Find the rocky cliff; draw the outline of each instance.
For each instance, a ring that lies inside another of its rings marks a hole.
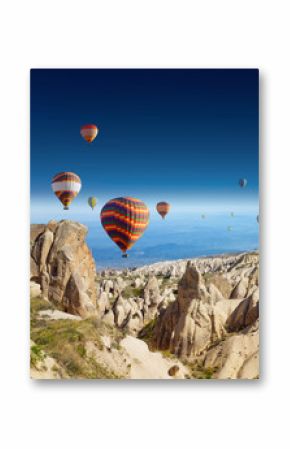
[[[96,303],[97,295],[95,262],[90,251],[85,242],[85,238],[87,233],[87,228],[81,224],[67,220],[63,220],[58,223],[53,220],[46,225],[31,225],[31,239],[30,244],[31,266],[31,280],[40,285],[43,298],[50,301],[63,311],[85,317],[96,314]]]

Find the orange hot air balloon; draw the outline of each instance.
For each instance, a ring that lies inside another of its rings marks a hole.
[[[169,203],[165,202],[159,202],[158,204],[157,202],[156,209],[157,211],[161,216],[163,220],[169,211],[171,207]]]
[[[92,143],[96,137],[99,131],[96,125],[94,124],[88,124],[81,127],[80,132],[81,136],[89,143]]]
[[[123,252],[123,257],[127,257],[126,251],[132,247],[137,240],[141,237],[148,225],[149,221],[149,210],[146,205],[142,201],[135,198],[127,197],[122,197],[109,200],[102,209],[100,216],[102,225],[109,236]]]

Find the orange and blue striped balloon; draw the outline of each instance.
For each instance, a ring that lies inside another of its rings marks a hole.
[[[100,216],[102,225],[109,236],[123,252],[123,257],[127,257],[126,251],[131,248],[134,244],[143,234],[149,223],[149,210],[145,203],[138,199],[129,197],[121,197],[113,199],[106,203],[104,207],[102,208]]]

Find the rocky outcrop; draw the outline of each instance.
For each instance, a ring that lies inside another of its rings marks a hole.
[[[164,350],[169,350],[176,355],[180,357],[187,357],[199,355],[209,347],[212,342],[221,337],[226,333],[225,325],[228,317],[238,305],[240,301],[235,299],[231,301],[223,299],[220,293],[218,294],[214,287],[215,298],[212,298],[209,292],[206,288],[201,274],[194,264],[188,263],[186,270],[179,284],[177,300],[168,306],[166,310],[161,313],[158,319],[155,331],[155,336],[156,348]]]
[[[257,288],[249,297],[241,301],[239,305],[235,308],[231,315],[227,318],[226,327],[229,332],[237,332],[244,328],[248,326],[254,325],[257,320],[259,316],[259,289]]]
[[[242,274],[231,295],[231,299],[225,299],[215,284],[206,284],[204,277],[198,269],[195,263],[188,262],[184,275],[179,282],[177,299],[161,312],[158,318],[154,333],[154,343],[156,348],[160,350],[167,350],[179,357],[191,360],[201,360],[205,355],[204,368],[212,368],[218,373],[216,377],[224,378],[226,376],[237,378],[245,376],[251,371],[251,376],[257,376],[258,331],[253,329],[257,324],[259,313],[259,291],[257,285],[257,267],[253,267],[246,273],[243,264],[239,263],[239,267],[234,269],[235,283],[241,271]],[[242,332],[241,335],[231,336],[233,332]],[[234,358],[233,354],[239,354],[239,362]],[[239,349],[243,345],[243,352]],[[244,296],[251,292],[249,297]]]
[[[146,322],[151,320],[156,316],[158,304],[160,303],[161,299],[158,282],[156,277],[154,275],[150,275],[147,283],[144,289],[144,321]]]
[[[237,335],[230,336],[208,351],[205,357],[204,364],[204,369],[211,369],[217,373],[213,376],[218,379],[257,379],[259,376],[259,332],[258,321],[256,321],[255,325],[244,330],[244,331]]]
[[[81,224],[67,220],[58,222],[54,221],[49,222],[48,225],[31,225],[31,280],[39,283],[41,288],[42,296],[52,302],[60,309],[66,312],[86,317],[97,314],[96,303],[97,296],[96,281],[96,273],[95,264],[92,255],[85,242],[85,238],[87,233],[87,228]]]

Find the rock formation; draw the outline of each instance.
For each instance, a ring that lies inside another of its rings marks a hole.
[[[78,367],[78,373],[85,378],[92,376],[108,377],[177,379],[182,378],[259,378],[259,254],[249,253],[158,263],[135,269],[117,270],[110,269],[97,273],[92,255],[85,242],[87,228],[79,223],[64,220],[59,222],[52,221],[45,225],[31,225],[31,258],[30,293],[32,300],[34,329],[32,339],[36,341],[32,346],[34,353],[32,374],[36,378],[56,378],[73,377],[74,364],[68,364],[71,356]],[[55,327],[62,330],[62,338],[71,354],[59,347],[45,346],[41,337],[45,321],[53,337]],[[66,341],[67,328],[72,334],[77,336],[76,340]],[[93,320],[83,320],[92,316]]]
[[[205,369],[214,369],[216,378],[243,378],[247,377],[254,378],[258,377],[258,341],[259,291],[257,285],[258,266],[253,267],[245,273],[245,265],[239,261],[239,266],[231,267],[235,285],[229,299],[225,299],[216,286],[212,284],[206,285],[202,276],[195,263],[187,263],[185,272],[179,283],[177,299],[161,312],[158,318],[154,333],[154,344],[158,350],[168,350],[180,358],[201,363]],[[234,332],[240,335],[230,335]]]
[[[43,297],[54,303],[57,307],[66,312],[84,317],[95,315],[97,310],[96,305],[97,292],[96,285],[96,273],[95,264],[92,255],[85,242],[85,238],[87,233],[87,228],[81,224],[67,220],[63,220],[58,223],[54,221],[49,222],[47,226],[43,225],[31,225],[31,280],[38,282],[40,284]]]

